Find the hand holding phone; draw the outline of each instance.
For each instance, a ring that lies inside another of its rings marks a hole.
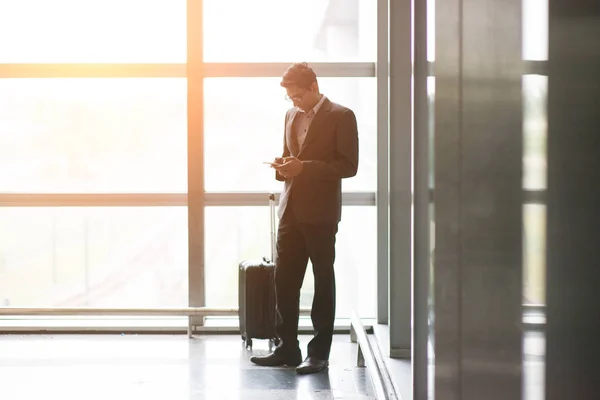
[[[278,157],[273,160],[275,161],[269,162],[263,162],[263,164],[265,164],[269,165],[274,168],[277,167],[281,166],[284,162],[283,158],[279,157]]]

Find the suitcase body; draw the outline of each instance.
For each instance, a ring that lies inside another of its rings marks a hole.
[[[271,257],[255,260],[245,260],[239,263],[239,323],[241,336],[247,347],[252,347],[252,339],[269,339],[276,346],[279,342],[275,332],[276,320],[276,307],[274,273],[275,269],[274,259],[275,235],[275,195],[271,193],[269,197],[271,228]]]
[[[242,261],[239,265],[239,316],[240,332],[243,340],[245,340],[247,347],[252,347],[252,339],[269,339],[276,343],[277,341],[275,330],[276,320],[276,308],[274,280],[274,264],[268,259],[254,261]]]

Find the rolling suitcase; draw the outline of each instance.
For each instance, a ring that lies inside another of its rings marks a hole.
[[[276,346],[279,342],[275,332],[276,318],[276,308],[274,275],[275,265],[275,195],[271,193],[269,197],[270,217],[271,251],[271,258],[264,257],[260,260],[245,260],[239,263],[239,320],[240,332],[247,348],[252,348],[252,339],[268,339]]]

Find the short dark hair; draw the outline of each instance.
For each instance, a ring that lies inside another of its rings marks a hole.
[[[280,84],[283,87],[288,87],[294,85],[299,87],[308,89],[313,83],[317,82],[317,78],[315,72],[311,69],[305,61],[300,63],[295,63],[288,67],[286,71]]]

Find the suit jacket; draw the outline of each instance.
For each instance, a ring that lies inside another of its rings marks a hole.
[[[284,182],[284,186],[280,199],[278,213],[280,218],[290,205],[297,222],[314,224],[327,223],[338,223],[341,219],[342,197],[341,179],[356,176],[359,159],[359,148],[357,124],[354,112],[348,108],[326,99],[315,116],[306,135],[302,148],[299,148],[295,135],[294,122],[298,109],[292,108],[286,113],[283,157],[294,156],[303,162],[302,172],[294,178],[286,179],[276,171],[276,179]]]

